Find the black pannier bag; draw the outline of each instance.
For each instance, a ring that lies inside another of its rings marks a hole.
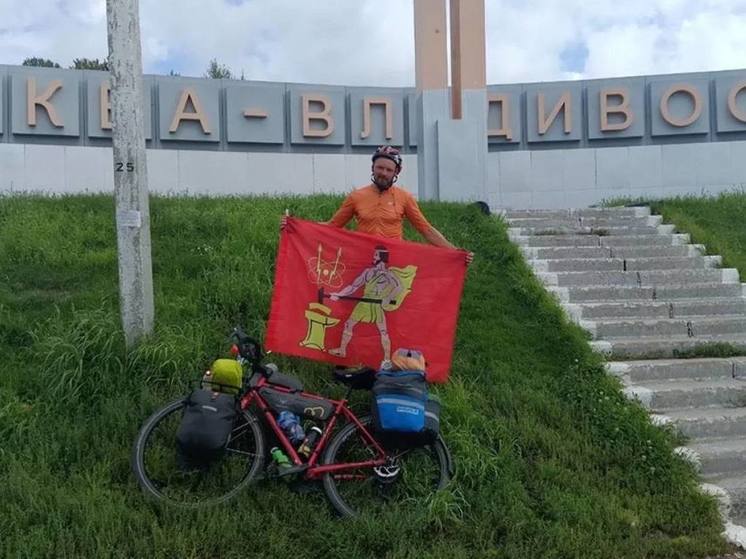
[[[236,406],[236,399],[234,395],[203,389],[196,389],[187,398],[180,425],[176,435],[177,443],[177,457],[182,468],[189,469],[196,467],[205,467],[222,455],[229,441],[237,411]]]
[[[377,374],[373,389],[372,408],[373,424],[378,438],[385,447],[404,448],[422,446],[432,443],[437,437],[439,433],[440,403],[428,395],[424,372],[420,371],[382,371]]]
[[[270,387],[263,387],[259,389],[259,393],[267,402],[272,410],[276,412],[289,411],[301,416],[318,420],[323,421],[327,420],[333,412],[333,407],[332,403],[326,400],[309,397],[294,393],[277,390]]]

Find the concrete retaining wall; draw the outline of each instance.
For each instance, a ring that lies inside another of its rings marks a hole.
[[[746,187],[746,141],[641,146],[492,152],[487,154],[488,201],[493,208],[554,208],[587,207],[605,199],[622,196],[666,197],[684,194],[716,193]],[[159,149],[148,151],[150,189],[156,193],[237,194],[347,192],[355,187],[369,182],[370,159],[368,155],[350,154],[251,153]],[[50,194],[113,191],[112,148],[21,144],[0,144],[0,192],[17,191],[41,192]],[[417,155],[404,155],[404,169],[399,182],[417,196]]]

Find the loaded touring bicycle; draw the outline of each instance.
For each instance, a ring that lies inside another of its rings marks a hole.
[[[247,373],[233,386],[208,380],[187,396],[173,401],[151,415],[141,427],[133,449],[132,462],[133,470],[144,493],[156,499],[188,507],[225,501],[235,496],[254,481],[266,475],[322,482],[324,491],[337,512],[344,517],[374,511],[384,506],[409,506],[445,487],[453,474],[452,458],[438,429],[438,405],[427,393],[423,375],[400,378],[393,374],[378,374],[372,369],[357,370],[334,369],[334,379],[348,387],[345,398],[336,400],[304,391],[302,381],[282,373],[272,364],[264,364],[261,345],[236,327],[232,335],[236,342],[232,348],[236,361]],[[372,390],[372,415],[358,417],[348,406],[352,390]],[[300,417],[305,425],[305,433],[315,433],[315,440],[295,441],[282,426],[279,415]],[[268,448],[269,440],[276,440],[276,448]]]

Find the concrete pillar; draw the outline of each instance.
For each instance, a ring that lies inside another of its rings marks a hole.
[[[419,115],[419,127],[417,131],[418,169],[418,193],[420,199],[439,199],[437,128],[437,121],[448,117],[450,111],[447,70],[447,37],[446,0],[414,0],[415,44],[416,66],[416,84],[417,92],[415,109]]]
[[[107,0],[108,43],[111,80],[111,100],[113,143],[113,155],[120,296],[120,307],[126,343],[129,348],[153,330],[154,314],[146,150],[144,132],[142,67],[138,0]]]
[[[445,0],[414,0],[417,101],[415,109],[419,112],[418,147],[418,181],[420,198],[461,201],[474,200],[486,200],[487,114],[484,0],[450,0],[451,36],[451,90],[449,94],[447,75],[446,17]]]
[[[439,123],[438,128],[439,154],[439,192],[441,200],[486,200],[487,117],[488,105],[486,87],[485,0],[450,0],[451,74],[451,91],[452,121]]]

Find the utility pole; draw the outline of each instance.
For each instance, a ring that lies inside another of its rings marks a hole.
[[[113,156],[120,301],[120,309],[127,347],[133,347],[142,337],[152,333],[154,316],[150,227],[146,153],[144,132],[142,67],[139,16],[139,0],[107,0],[108,45],[111,80],[111,102],[113,138]]]

